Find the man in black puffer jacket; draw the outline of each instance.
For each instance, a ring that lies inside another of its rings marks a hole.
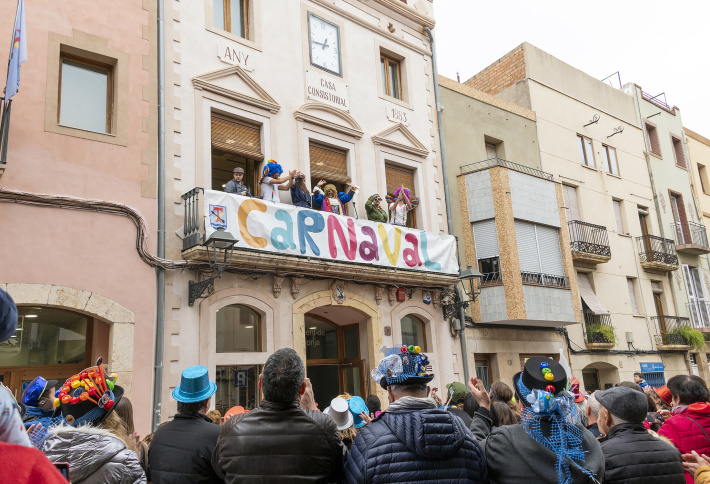
[[[449,412],[438,409],[436,403],[429,395],[430,389],[427,384],[434,376],[423,373],[427,363],[426,356],[412,350],[413,346],[392,348],[373,373],[373,377],[388,393],[390,404],[385,412],[361,429],[351,448],[343,481],[349,484],[377,482],[382,483],[401,483],[405,482],[432,483],[452,482],[461,483],[488,483],[486,461],[476,440],[460,419]]]
[[[605,436],[600,441],[605,460],[604,483],[685,484],[681,454],[669,444],[653,436],[644,428],[643,423],[647,413],[647,399],[644,394],[627,387],[617,387],[604,391],[595,392],[595,396],[600,405],[598,424],[600,430]]]
[[[335,423],[331,417],[317,411],[310,382],[305,376],[303,361],[293,349],[285,348],[277,351],[267,359],[259,381],[264,397],[258,409],[229,418],[223,425],[212,458],[212,466],[219,476],[224,478],[226,483],[323,483],[336,481],[342,471],[346,451]]]

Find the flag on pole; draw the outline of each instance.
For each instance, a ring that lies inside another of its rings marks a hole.
[[[25,22],[24,0],[19,0],[14,27],[12,44],[8,67],[5,94],[5,102],[7,102],[12,96],[18,92],[20,80],[20,70],[21,64],[27,60],[27,54]]]

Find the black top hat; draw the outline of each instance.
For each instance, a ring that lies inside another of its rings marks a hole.
[[[549,391],[548,387],[552,385],[555,395],[563,391],[567,388],[568,378],[564,369],[559,363],[550,358],[544,357],[531,357],[526,362],[523,371],[518,373],[513,376],[513,386],[517,397],[526,407],[531,405],[523,396],[519,388],[519,382],[530,391],[534,389]],[[546,375],[552,375],[552,377],[546,377]]]

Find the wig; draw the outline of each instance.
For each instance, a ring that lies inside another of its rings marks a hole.
[[[264,168],[262,175],[262,177],[276,177],[280,176],[283,172],[281,165],[272,159],[270,159]]]

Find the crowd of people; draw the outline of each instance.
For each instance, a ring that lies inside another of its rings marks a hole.
[[[585,394],[567,366],[548,357],[530,357],[509,384],[498,380],[486,388],[480,379],[448,383],[444,391],[428,386],[435,376],[427,371],[428,359],[416,345],[383,348],[383,358],[370,374],[387,398],[386,408],[378,396],[338,395],[320,412],[301,357],[291,348],[278,349],[266,360],[258,383],[263,397],[256,408],[231,407],[224,416],[210,407],[217,388],[203,365],[186,368],[172,393],[178,412],[143,439],[134,431],[133,408],[116,374],[99,358],[96,364],[62,382],[36,377],[24,390],[19,401],[0,382],[0,449],[2,482],[114,484],[135,483],[339,482],[350,484],[372,482],[551,483],[619,483],[710,484],[710,390],[698,376],[677,375],[660,388],[648,386],[642,374],[608,389]],[[0,322],[17,317],[15,313],[1,315]],[[0,299],[10,298],[0,289]]]
[[[280,191],[289,191],[293,205],[299,207],[319,210],[340,215],[347,215],[345,205],[350,202],[359,190],[348,181],[344,185],[348,191],[344,192],[338,191],[336,185],[321,179],[310,192],[305,181],[305,175],[297,170],[293,170],[285,175],[283,169],[280,164],[273,160],[269,160],[264,169],[259,183],[262,199],[281,204]],[[367,219],[375,222],[386,223],[402,226],[406,226],[409,212],[416,208],[419,200],[412,196],[409,189],[402,186],[395,191],[394,196],[386,196],[388,204],[388,211],[380,207],[383,199],[379,194],[374,194],[369,197],[366,203],[366,213]],[[245,170],[237,166],[233,171],[233,179],[226,183],[224,191],[246,197],[255,197],[244,183]]]

